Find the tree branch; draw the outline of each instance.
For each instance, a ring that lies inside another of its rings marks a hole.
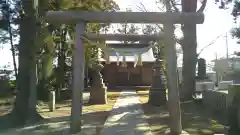
[[[170,2],[175,11],[175,12],[179,12],[179,9],[177,7],[176,1],[175,3],[174,0],[170,0]]]
[[[143,3],[141,1],[140,4],[143,8],[144,11],[147,12],[147,10]]]
[[[148,12],[145,6],[142,2],[140,2],[140,6],[137,6],[140,11],[144,12]],[[174,8],[176,10],[177,10],[178,13],[179,11],[180,10],[176,7],[176,3],[174,3],[174,0],[170,0],[171,4]],[[174,36],[174,41],[179,44],[181,45],[182,44],[181,39],[177,39],[175,35]],[[156,24],[156,26],[161,30],[159,31],[163,31],[163,27],[159,24]],[[158,2],[159,3],[157,0],[155,1],[157,5]],[[159,8],[159,10],[163,11],[163,9]]]
[[[197,55],[197,58],[201,53],[202,51],[216,42],[218,38],[219,38],[223,35],[220,35],[212,41],[207,45],[201,49]]]
[[[156,0],[155,3],[158,9],[163,12],[166,11],[164,9],[164,5],[163,4],[159,4],[160,2]],[[162,7],[159,6],[162,5]]]
[[[207,1],[208,0],[203,0],[202,3],[201,7],[199,8],[197,12],[203,12],[206,7]]]

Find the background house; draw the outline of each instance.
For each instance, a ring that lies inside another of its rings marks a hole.
[[[240,70],[240,57],[234,57],[230,58],[223,58],[216,60],[212,61],[216,64],[214,64],[214,69],[216,73],[217,78],[218,76],[218,81],[222,81],[233,80],[233,78],[231,78],[231,73],[233,73],[233,71]]]

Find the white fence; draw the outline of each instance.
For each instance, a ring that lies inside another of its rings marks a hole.
[[[214,90],[215,87],[213,82],[196,82],[196,91],[203,91],[210,90]]]
[[[219,83],[218,90],[228,90],[230,84],[231,86],[233,83],[233,81],[220,81]]]

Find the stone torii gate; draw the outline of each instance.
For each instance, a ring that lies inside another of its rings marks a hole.
[[[176,53],[175,42],[173,37],[174,33],[174,29],[173,24],[188,24],[186,23],[200,24],[204,22],[204,13],[189,13],[167,12],[92,12],[80,11],[82,12],[74,11],[50,11],[46,13],[46,18],[49,23],[66,24],[76,24],[75,47],[73,57],[73,86],[71,118],[71,122],[70,127],[72,133],[76,133],[81,131],[82,109],[82,94],[84,87],[84,70],[85,64],[83,40],[80,36],[83,36],[89,39],[96,40],[110,40],[108,39],[117,40],[127,40],[132,38],[134,39],[138,38],[145,39],[157,39],[155,38],[164,39],[165,46],[164,50],[166,58],[167,73],[168,87],[168,105],[174,107],[169,107],[170,119],[170,128],[172,132],[179,133],[182,131],[181,122],[180,103],[177,79],[177,66]],[[150,35],[118,35],[114,34],[110,35],[89,34],[85,33],[86,31],[86,22],[97,23],[141,23],[164,24],[164,34],[159,35],[154,37]]]

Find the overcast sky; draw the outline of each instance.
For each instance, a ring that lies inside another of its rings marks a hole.
[[[215,5],[214,1],[210,0],[208,0],[207,6],[205,12],[205,20],[204,24],[198,25],[197,28],[197,34],[198,50],[199,50],[208,44],[218,36],[222,34],[223,35],[225,35],[225,33],[230,31],[233,26],[237,25],[233,23],[233,19],[231,15],[230,16],[231,10],[232,9],[224,10],[219,10],[217,5]],[[204,58],[208,61],[212,61],[215,57],[214,53],[217,53],[219,57],[227,56],[226,55],[226,41],[224,36],[222,36],[211,46],[206,49],[202,52],[200,56]],[[155,3],[155,0],[115,0],[122,10],[125,10],[126,8],[130,8],[134,11],[139,11],[137,6],[140,6],[140,2],[142,2],[145,6],[148,11],[159,11]],[[5,65],[9,62],[12,63],[12,58],[9,45],[4,45],[4,49],[0,49],[0,57],[1,59],[0,66]],[[240,50],[240,45],[236,44],[236,40],[232,39],[231,35],[229,34],[228,33],[228,38],[229,54],[230,54],[237,50]]]

